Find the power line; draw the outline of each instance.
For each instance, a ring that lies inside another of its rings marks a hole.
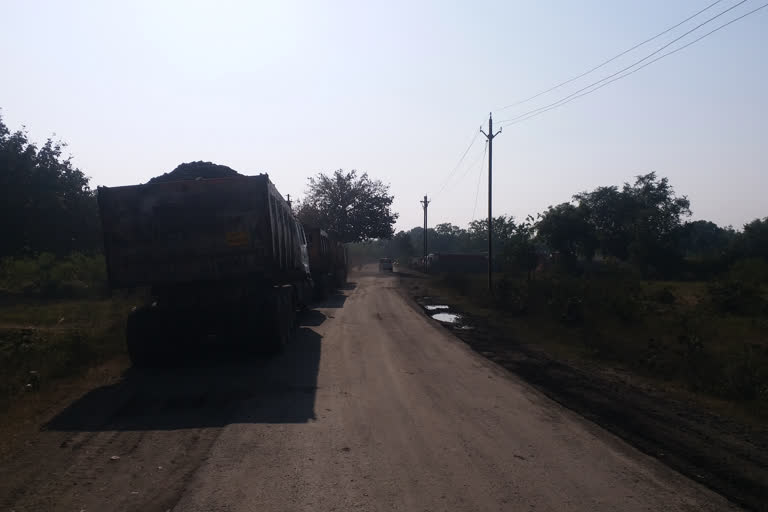
[[[483,157],[484,158],[487,151],[487,142],[486,140],[485,148],[483,154],[479,157],[481,158],[476,159],[466,168],[464,172],[458,180],[459,181],[463,180],[469,173],[472,169],[474,169],[478,162],[482,161]]]
[[[698,42],[703,39],[728,26],[767,7],[768,7],[768,2],[746,13],[723,24],[682,46],[668,52],[636,68],[610,80],[588,91],[560,101],[545,109],[538,112],[534,111],[525,117],[520,119],[516,119],[506,123],[505,126],[509,126],[520,123],[571,102],[577,99],[592,93],[614,82],[624,78],[662,59],[680,51]]]
[[[477,131],[474,136],[469,145],[463,153],[456,164],[448,175],[443,182],[443,183],[437,194],[438,196],[444,190],[446,186],[461,164],[464,160],[468,153],[475,143],[480,135],[480,131]]]
[[[475,214],[478,200],[480,183],[483,175],[484,167],[483,165],[485,161],[485,157],[487,150],[487,141],[486,143],[482,159],[481,160],[480,171],[478,175],[478,179],[476,189],[476,194],[473,208],[472,217],[472,221],[476,220],[475,219]]]
[[[717,0],[704,8],[678,23],[657,34],[606,60],[586,71],[554,86],[522,100],[509,104],[497,110],[499,112],[507,109],[530,101],[562,87],[598,70],[608,64],[642,46],[666,34],[694,18],[713,7],[723,0]]]
[[[517,120],[539,111],[544,111],[579,94],[628,70],[647,60],[670,46],[684,37],[746,2],[748,0],[742,0],[734,5],[703,22],[644,57],[614,73],[582,88],[548,105],[531,110],[512,118],[501,121],[501,123],[506,123]]]

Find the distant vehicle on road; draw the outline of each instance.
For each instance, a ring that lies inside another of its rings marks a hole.
[[[387,258],[381,258],[379,261],[379,271],[382,272],[387,271],[392,272],[393,270],[393,264],[391,259]]]

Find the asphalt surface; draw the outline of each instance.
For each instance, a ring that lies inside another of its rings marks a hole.
[[[0,510],[149,511],[298,511],[395,510],[413,511],[570,510],[731,510],[736,508],[719,496],[634,449],[607,432],[553,402],[507,372],[474,353],[410,301],[398,285],[397,276],[370,271],[351,275],[348,288],[303,316],[303,324],[289,350],[278,358],[254,361],[220,358],[161,372],[128,372],[120,383],[92,391],[64,410],[0,469]]]

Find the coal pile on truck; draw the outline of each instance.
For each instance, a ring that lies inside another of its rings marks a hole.
[[[209,162],[198,161],[196,162],[190,162],[181,164],[172,171],[153,178],[149,180],[148,184],[172,181],[202,179],[237,177],[242,177],[243,175],[227,166],[216,164]]]
[[[313,291],[304,229],[267,175],[245,176],[225,166],[195,162],[181,165],[174,170],[145,184],[98,189],[98,203],[102,222],[109,285],[113,288],[151,287],[152,300],[136,310],[128,317],[126,335],[129,355],[136,366],[170,363],[192,344],[208,340],[232,342],[249,351],[279,351],[287,342],[295,325],[295,310],[308,303]]]

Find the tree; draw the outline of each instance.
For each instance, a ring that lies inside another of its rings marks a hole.
[[[513,216],[502,215],[497,217],[493,218],[493,248],[494,254],[501,254],[516,230],[516,226]],[[469,240],[473,252],[487,252],[488,238],[487,220],[481,219],[470,221],[468,232]]]
[[[716,258],[721,257],[729,251],[732,247],[736,238],[737,234],[731,227],[725,228],[721,228],[711,221],[697,220],[698,221],[687,222],[681,226],[678,237],[681,250],[687,256],[698,259],[709,258]]]
[[[344,242],[356,242],[379,238],[391,238],[394,232],[394,225],[398,216],[391,208],[394,197],[389,194],[389,186],[378,180],[373,180],[365,173],[358,175],[356,170],[346,172],[340,169],[330,176],[322,173],[310,178],[306,198],[298,205],[297,214],[302,223],[320,227],[337,232]]]
[[[100,232],[95,195],[89,186],[89,179],[78,169],[72,165],[71,158],[62,156],[65,144],[49,139],[39,147],[29,141],[26,132],[21,130],[11,133],[0,116],[0,241],[0,256],[14,256],[44,252],[63,254],[73,251],[98,249],[100,245]]]
[[[587,260],[592,260],[598,245],[595,227],[589,222],[585,206],[576,206],[570,203],[563,203],[554,207],[550,206],[546,212],[539,215],[539,220],[536,227],[540,238],[548,248],[559,253],[562,259],[571,264],[575,263],[579,256]]]
[[[756,219],[749,223],[745,224],[742,236],[742,243],[744,247],[744,252],[746,256],[763,258],[768,260],[768,217],[761,219]]]
[[[671,269],[683,259],[675,239],[682,222],[682,218],[691,214],[689,201],[685,196],[677,197],[667,178],[658,178],[654,172],[637,176],[634,184],[625,183],[621,191],[614,187],[603,187],[574,196],[579,206],[586,209],[588,221],[595,227],[602,254],[624,260],[632,259],[646,273],[656,270]]]
[[[503,252],[504,260],[504,266],[508,268],[526,273],[528,280],[532,279],[533,272],[538,264],[538,255],[536,245],[534,241],[535,227],[533,219],[530,215],[524,222],[515,224],[510,235],[504,246]]]
[[[396,258],[405,260],[413,255],[415,251],[409,233],[400,230],[394,237],[391,244],[393,252]]]
[[[632,218],[635,212],[630,198],[613,185],[606,187],[599,187],[591,192],[583,192],[574,196],[579,207],[583,208],[589,223],[593,226],[602,254],[624,260],[629,259],[629,246],[631,242]]]

